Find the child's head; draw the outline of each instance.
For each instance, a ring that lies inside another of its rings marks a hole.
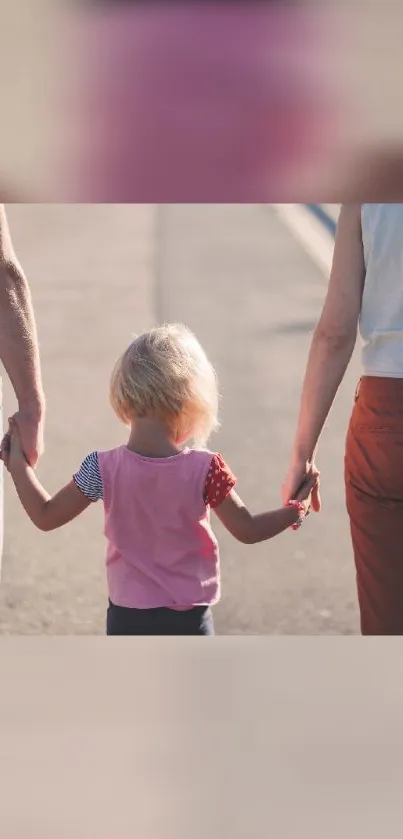
[[[112,407],[119,418],[125,425],[131,425],[141,418],[158,418],[165,422],[174,441],[179,445],[191,440],[198,446],[205,445],[211,433],[218,425],[218,385],[215,371],[198,341],[191,331],[181,324],[166,324],[137,336],[118,361],[112,374],[110,394]]]

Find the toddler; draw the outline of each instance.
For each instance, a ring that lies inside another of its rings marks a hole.
[[[11,475],[21,502],[32,522],[44,532],[61,527],[82,513],[92,503],[103,500],[107,546],[106,563],[109,601],[106,630],[108,635],[214,635],[211,608],[220,597],[219,548],[210,523],[210,510],[214,512],[229,532],[242,543],[251,544],[270,539],[290,527],[297,528],[309,511],[311,492],[317,481],[317,472],[303,486],[295,499],[282,508],[256,515],[250,513],[234,490],[236,478],[221,456],[205,448],[209,437],[218,424],[218,388],[216,374],[204,351],[193,334],[181,324],[167,324],[136,337],[119,359],[112,374],[110,392],[111,403],[118,417],[129,429],[128,444],[106,451],[95,451],[87,455],[69,483],[52,497],[45,491],[24,456],[16,424],[10,420],[9,445],[3,452],[3,459]]]

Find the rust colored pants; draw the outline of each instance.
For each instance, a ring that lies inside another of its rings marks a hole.
[[[363,377],[357,388],[356,399],[347,435],[345,465],[346,497],[356,569],[358,595],[361,619],[361,631],[363,635],[403,635],[403,379]]]

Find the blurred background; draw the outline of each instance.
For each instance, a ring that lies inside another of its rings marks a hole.
[[[395,201],[403,195],[403,121],[400,86],[402,67],[400,37],[403,21],[403,7],[393,0],[375,0],[370,5],[357,0],[335,4],[321,0],[250,0],[244,3],[233,0],[144,1],[38,0],[0,0],[3,39],[0,60],[0,91],[2,111],[0,146],[0,199],[11,200],[171,202],[348,201]]]
[[[207,204],[183,205],[12,205],[6,207],[16,251],[31,285],[37,317],[48,406],[46,449],[38,473],[50,493],[67,483],[88,451],[120,445],[125,436],[108,403],[109,376],[117,356],[135,333],[163,320],[182,320],[194,330],[219,370],[222,395],[222,429],[211,441],[211,448],[221,451],[239,479],[240,496],[255,512],[280,506],[280,487],[288,465],[301,385],[310,338],[326,292],[338,207],[334,205]],[[323,513],[311,515],[299,533],[288,532],[260,546],[246,547],[236,542],[214,521],[222,553],[222,600],[215,610],[218,633],[350,634],[358,631],[354,573],[344,501],[343,472],[344,439],[360,367],[356,357],[344,382],[322,440],[319,462],[323,485]],[[34,529],[20,506],[9,475],[5,476],[6,525],[0,600],[0,633],[103,633],[106,603],[102,506],[96,504],[68,527],[46,535]],[[15,408],[9,384],[5,381],[5,418]]]

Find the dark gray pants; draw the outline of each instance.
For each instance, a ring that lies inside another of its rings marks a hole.
[[[214,627],[211,609],[206,606],[198,606],[186,611],[176,611],[168,608],[138,609],[119,607],[109,601],[107,616],[107,635],[197,635],[210,636],[214,635]]]

